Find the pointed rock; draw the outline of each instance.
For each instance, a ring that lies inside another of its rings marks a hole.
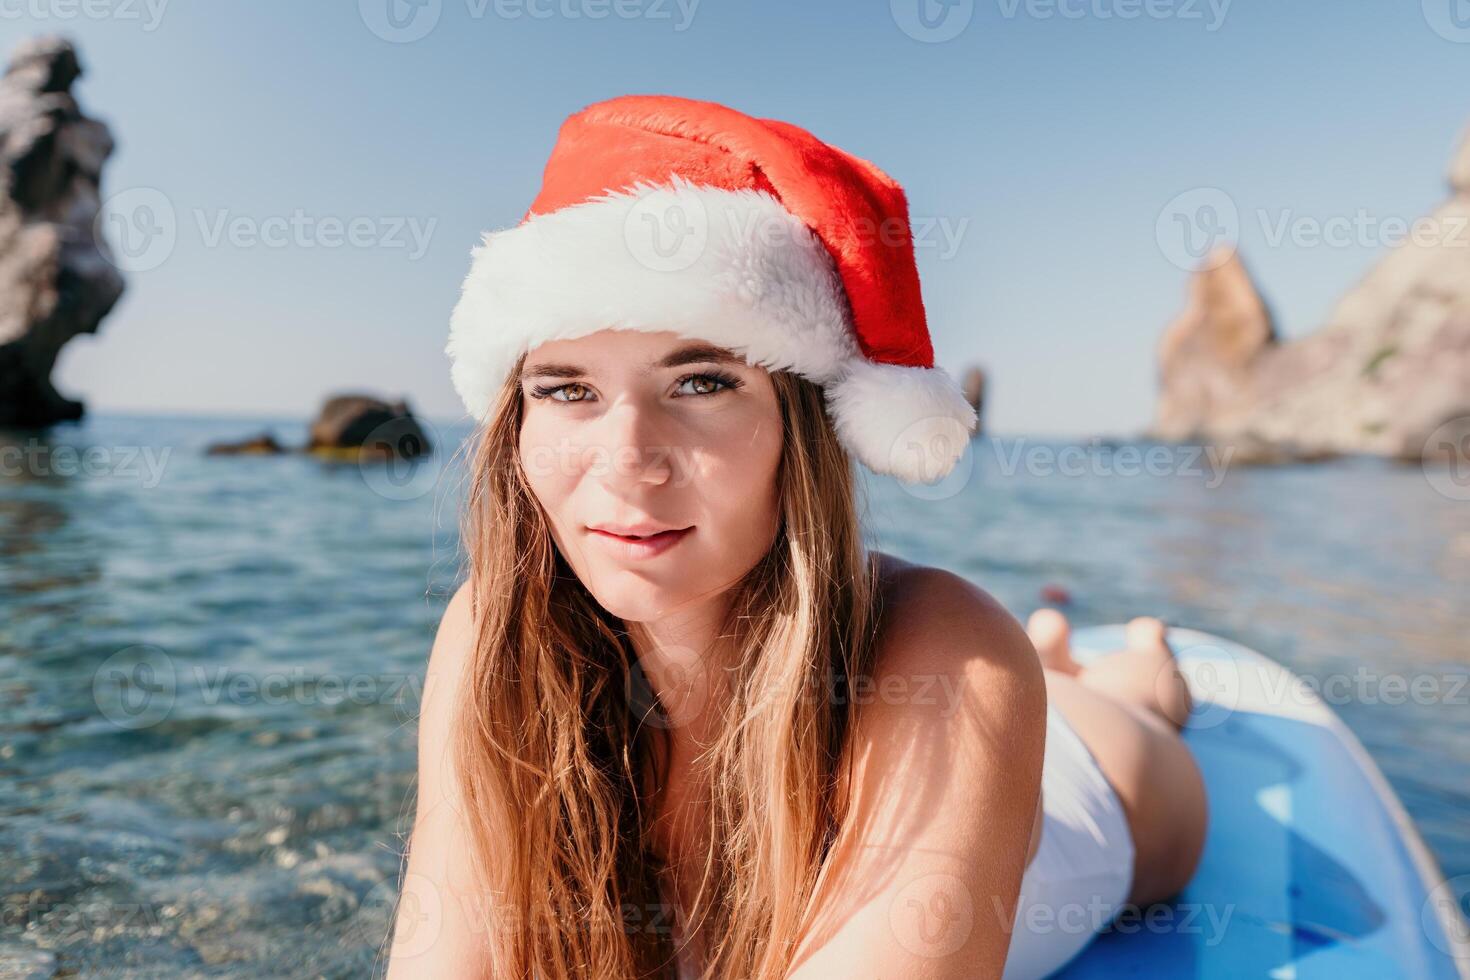
[[[1154,434],[1164,439],[1206,441],[1239,449],[1238,459],[1309,459],[1356,452],[1416,460],[1432,453],[1436,434],[1470,419],[1470,145],[1467,141],[1450,170],[1456,194],[1413,226],[1416,231],[1395,247],[1333,308],[1324,327],[1300,340],[1278,344],[1267,308],[1236,257],[1194,276],[1187,309],[1165,333],[1159,348],[1160,390]]]
[[[1455,194],[1464,196],[1470,194],[1470,129],[1467,130],[1457,154],[1452,163],[1449,176],[1451,187]]]
[[[1251,383],[1251,374],[1263,353],[1277,342],[1272,316],[1238,253],[1234,248],[1210,255],[1190,281],[1186,308],[1166,331],[1159,345],[1160,391],[1155,430],[1164,439],[1189,439],[1206,435],[1222,415],[1227,415]]]
[[[104,241],[93,232],[100,209],[101,168],[114,147],[106,125],[83,114],[71,93],[71,85],[82,72],[74,47],[64,38],[48,36],[27,40],[17,47],[0,85],[0,424],[31,427],[81,417],[83,405],[59,394],[49,378],[60,349],[77,334],[94,332],[122,294],[124,284]]]

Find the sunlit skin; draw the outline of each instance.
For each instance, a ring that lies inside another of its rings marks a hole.
[[[819,922],[800,942],[788,979],[905,977],[960,978],[999,974],[1009,943],[1009,920],[1024,868],[1037,849],[1041,810],[1039,786],[1047,698],[1073,723],[1123,800],[1139,852],[1133,900],[1162,898],[1189,877],[1204,831],[1203,797],[1186,792],[1199,778],[1169,716],[1178,711],[1177,673],[1157,620],[1137,620],[1129,632],[1129,651],[1082,670],[1068,656],[1066,624],[1059,616],[1033,618],[1030,636],[996,600],[958,575],[878,554],[887,625],[877,638],[874,682],[936,677],[959,710],[942,713],[916,699],[874,700],[854,715],[851,810],[826,862],[815,900]],[[718,702],[709,680],[726,647],[717,630],[731,588],[770,550],[779,527],[779,467],[784,437],[776,391],[766,369],[677,334],[605,330],[584,337],[544,343],[527,355],[520,380],[523,415],[518,447],[524,472],[563,556],[597,602],[626,623],[639,661],[669,721],[671,758],[657,808],[662,814],[702,806],[689,777]],[[467,582],[449,603],[430,657],[420,723],[418,804],[404,889],[425,913],[421,926],[395,932],[389,976],[447,975],[486,976],[478,885],[465,877],[468,845],[456,775],[448,763],[451,711],[474,637]],[[894,910],[941,899],[968,901],[976,912],[957,945],[942,955],[895,927]],[[657,556],[635,558],[588,527],[645,524],[694,529]],[[696,855],[707,842],[654,835],[669,860]],[[687,949],[697,962],[704,942],[696,935]],[[678,906],[688,907],[681,880]]]
[[[641,665],[669,711],[699,711],[710,693],[698,687],[708,674],[696,668],[718,657],[717,627],[731,588],[771,549],[779,524],[778,471],[783,442],[780,410],[769,372],[708,344],[673,334],[608,329],[580,338],[542,343],[526,357],[521,376],[523,415],[519,449],[527,481],[543,508],[561,554],[599,604],[628,624]],[[648,558],[629,558],[592,527],[643,525],[693,529],[664,553]],[[678,730],[698,732],[698,717],[679,718]]]

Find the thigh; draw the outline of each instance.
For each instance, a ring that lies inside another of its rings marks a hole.
[[[1174,720],[1173,731],[1177,732],[1189,719],[1187,683],[1179,671],[1177,662],[1170,650],[1130,649],[1113,652],[1091,664],[1085,665],[1076,677],[1087,687],[1126,704],[1147,708],[1167,721]]]
[[[1122,802],[1135,846],[1134,878],[1128,901],[1140,905],[1168,898],[1182,888],[1193,874],[1203,847],[1207,816],[1204,782],[1191,752],[1171,726],[1147,709],[1117,700],[1089,687],[1069,675],[1049,670],[1045,672],[1050,700],[1076,732],[1095,759]]]

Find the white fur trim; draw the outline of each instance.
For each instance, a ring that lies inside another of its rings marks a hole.
[[[933,483],[948,475],[963,455],[978,424],[978,415],[950,376],[939,367],[925,368],[873,362],[860,358],[851,363],[845,377],[826,387],[826,400],[839,438],[860,461],[876,472],[892,475],[907,483]]]
[[[725,346],[768,368],[793,370],[820,382],[832,379],[857,351],[840,282],[828,253],[811,231],[767,193],[703,188],[678,179],[670,186],[643,185],[535,217],[516,227],[483,235],[451,318],[448,345],[454,385],[474,419],[482,419],[519,355],[548,340],[576,338],[606,328],[672,332]]]
[[[857,346],[843,289],[830,255],[815,234],[768,193],[699,187],[677,177],[670,185],[643,184],[532,218],[515,227],[482,236],[451,317],[447,347],[453,383],[473,419],[483,420],[520,354],[553,339],[573,339],[607,328],[670,332],[730,348],[770,370],[790,370],[826,386],[829,411],[844,446],[870,468],[911,480],[943,477],[963,450],[963,444],[920,458],[905,439],[931,448],[967,438],[976,414],[942,370],[869,363]]]

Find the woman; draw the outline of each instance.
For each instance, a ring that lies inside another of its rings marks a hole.
[[[1102,923],[1027,915],[1042,905],[1110,909],[1165,898],[1184,886],[1199,856],[1205,820],[1202,782],[1178,734],[1189,700],[1156,620],[1134,621],[1127,650],[1083,671],[1069,658],[1064,620],[1039,612],[1028,635],[997,602],[959,576],[864,550],[851,461],[911,482],[945,476],[964,450],[975,415],[932,358],[902,190],[881,171],[788,124],[670,97],[627,97],[591,106],[564,123],[536,201],[519,226],[484,237],[451,320],[452,378],[480,428],[464,527],[471,573],[448,607],[431,655],[421,717],[418,807],[393,942],[390,976],[855,978],[1040,976],[1073,955]]]

